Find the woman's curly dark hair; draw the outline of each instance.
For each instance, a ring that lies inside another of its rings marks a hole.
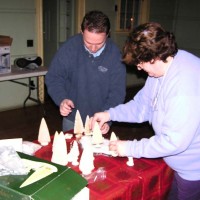
[[[159,59],[166,63],[166,61],[167,57],[172,56],[173,58],[176,54],[178,50],[177,45],[175,41],[175,36],[171,33],[163,29],[160,24],[154,22],[150,22],[138,26],[130,33],[125,43],[123,50],[123,61],[127,64],[132,65],[136,65],[136,67],[139,63],[146,62],[151,62],[157,60],[155,59]]]

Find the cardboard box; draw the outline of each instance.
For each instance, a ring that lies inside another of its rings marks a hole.
[[[10,53],[10,49],[12,42],[12,38],[11,38],[8,36],[4,36],[0,35],[0,74],[7,73],[11,72]]]
[[[12,42],[13,39],[9,36],[1,35],[0,36],[0,46],[11,46]]]
[[[76,172],[70,168],[52,163],[38,158],[21,153],[18,153],[21,158],[42,162],[49,163],[57,167],[58,171],[53,173],[50,175],[36,182],[24,187],[20,188],[20,185],[29,177],[31,173],[27,175],[14,175],[4,176],[0,177],[0,199],[9,200],[61,200],[80,199],[81,194],[87,195],[85,197],[81,197],[81,199],[89,199],[89,191],[87,187],[86,189],[87,181],[83,177]],[[78,196],[78,198],[75,197]]]

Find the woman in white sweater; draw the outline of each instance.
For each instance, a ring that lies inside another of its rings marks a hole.
[[[194,55],[186,51],[177,49],[174,34],[164,30],[158,23],[151,23],[141,24],[131,32],[124,46],[124,54],[123,58],[125,63],[137,66],[138,70],[144,70],[148,75],[145,85],[130,102],[115,107],[100,113],[96,113],[92,119],[91,126],[93,126],[94,122],[98,121],[101,127],[106,121],[113,121],[139,123],[147,121],[152,125],[155,135],[148,139],[144,138],[139,141],[135,140],[131,141],[118,141],[110,143],[110,150],[115,151],[120,156],[131,156],[137,158],[145,157],[146,158],[155,158],[162,157],[165,161],[175,172],[174,181],[169,195],[169,199],[190,200],[200,200],[200,59]]]

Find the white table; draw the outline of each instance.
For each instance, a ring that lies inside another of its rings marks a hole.
[[[41,102],[38,95],[39,93],[39,88],[36,86],[35,85],[33,80],[32,79],[33,77],[37,77],[37,81],[40,76],[42,76],[46,75],[47,71],[47,67],[41,66],[40,66],[36,69],[31,69],[21,68],[14,66],[11,67],[11,72],[2,74],[0,74],[0,81],[10,81],[14,83],[15,83],[28,87],[29,92],[27,97],[24,102],[23,105],[25,107],[27,100],[30,100],[35,102],[41,104]],[[37,89],[37,99],[31,97],[31,93],[33,89]],[[18,81],[18,79],[25,79],[23,78],[28,78],[29,80],[28,84]]]

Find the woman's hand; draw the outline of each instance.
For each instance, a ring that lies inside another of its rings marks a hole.
[[[116,154],[118,156],[126,156],[125,151],[126,141],[118,140],[114,141],[111,141],[109,144],[109,150],[114,152],[114,154]]]
[[[102,134],[104,134],[108,133],[108,132],[110,129],[110,127],[108,123],[104,123],[101,128],[100,131],[101,129]]]
[[[110,128],[108,124],[105,122],[108,122],[110,120],[110,116],[108,112],[98,112],[100,113],[96,113],[93,117],[90,118],[90,129],[93,130],[95,122],[97,122],[98,123],[101,130],[103,134],[107,133],[108,132]]]

